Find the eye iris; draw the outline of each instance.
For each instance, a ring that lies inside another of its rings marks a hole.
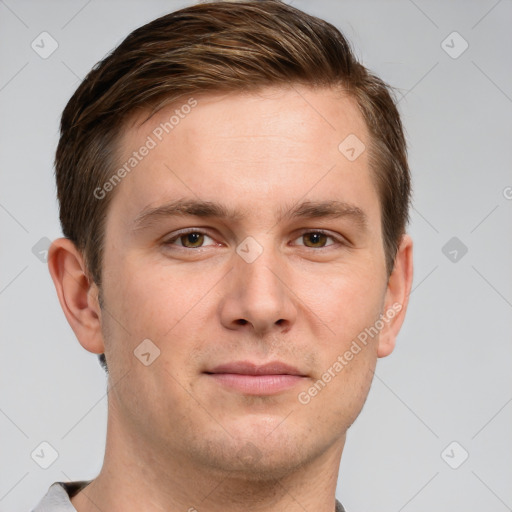
[[[304,237],[305,245],[309,247],[321,247],[325,246],[326,241],[327,237],[325,234],[321,233],[309,233],[304,235]]]
[[[204,240],[204,236],[202,233],[194,232],[192,233],[188,233],[182,236],[181,237],[181,241],[184,247],[199,247],[203,244]]]

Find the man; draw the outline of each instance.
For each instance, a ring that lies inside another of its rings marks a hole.
[[[64,238],[55,240],[49,254],[49,267],[63,311],[83,348],[99,355],[108,373],[109,396],[106,452],[101,472],[92,482],[54,483],[35,511],[97,511],[343,511],[335,496],[339,467],[347,430],[360,412],[368,393],[377,359],[391,353],[405,314],[412,280],[412,241],[405,231],[408,218],[410,179],[400,118],[386,85],[356,61],[345,38],[331,25],[276,0],[204,3],[166,15],[133,32],[87,76],[64,109],[56,158],[57,187]]]

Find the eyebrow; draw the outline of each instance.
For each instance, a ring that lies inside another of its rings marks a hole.
[[[363,210],[357,206],[343,201],[331,200],[325,201],[305,201],[295,205],[279,217],[279,222],[285,219],[290,220],[294,218],[340,218],[345,217],[354,221],[361,230],[366,230],[368,225],[368,220],[367,216]]]
[[[244,216],[240,213],[230,209],[219,203],[208,201],[179,199],[156,207],[146,207],[138,214],[134,221],[133,226],[133,230],[139,230],[149,226],[160,218],[176,216],[195,216],[205,218],[213,218],[239,220]]]
[[[176,216],[194,216],[204,218],[212,218],[239,221],[246,217],[247,213],[243,211],[231,209],[217,202],[186,199],[179,199],[154,207],[147,206],[138,214],[133,223],[133,230],[136,231],[144,229],[160,219]],[[355,205],[342,201],[328,200],[326,201],[304,201],[289,208],[282,207],[276,223],[286,220],[292,220],[296,218],[307,219],[332,218],[348,218],[355,222],[361,230],[366,230],[368,223],[367,216],[364,211]]]

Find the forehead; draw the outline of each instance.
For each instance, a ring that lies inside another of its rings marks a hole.
[[[310,88],[296,86],[267,88],[255,93],[222,93],[187,96],[163,108],[150,118],[138,115],[126,127],[121,138],[119,155],[120,167],[130,161],[134,164],[118,186],[113,203],[120,213],[133,218],[143,209],[165,201],[183,197],[238,203],[241,210],[250,212],[252,208],[270,210],[275,205],[292,203],[299,198],[342,200],[352,199],[368,203],[375,203],[376,196],[368,165],[368,130],[355,102],[339,90]],[[366,208],[374,208],[376,204],[365,204]]]

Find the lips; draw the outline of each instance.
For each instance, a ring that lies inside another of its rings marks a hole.
[[[205,372],[208,377],[218,385],[233,392],[249,395],[272,395],[284,392],[296,386],[306,378],[308,377],[296,368],[287,364],[277,361],[259,365],[246,361],[238,361],[217,366],[212,369]]]
[[[205,373],[218,374],[234,374],[259,376],[264,375],[288,375],[305,376],[297,368],[278,361],[274,362],[270,362],[263,365],[259,365],[245,361],[239,361],[220,365]]]

